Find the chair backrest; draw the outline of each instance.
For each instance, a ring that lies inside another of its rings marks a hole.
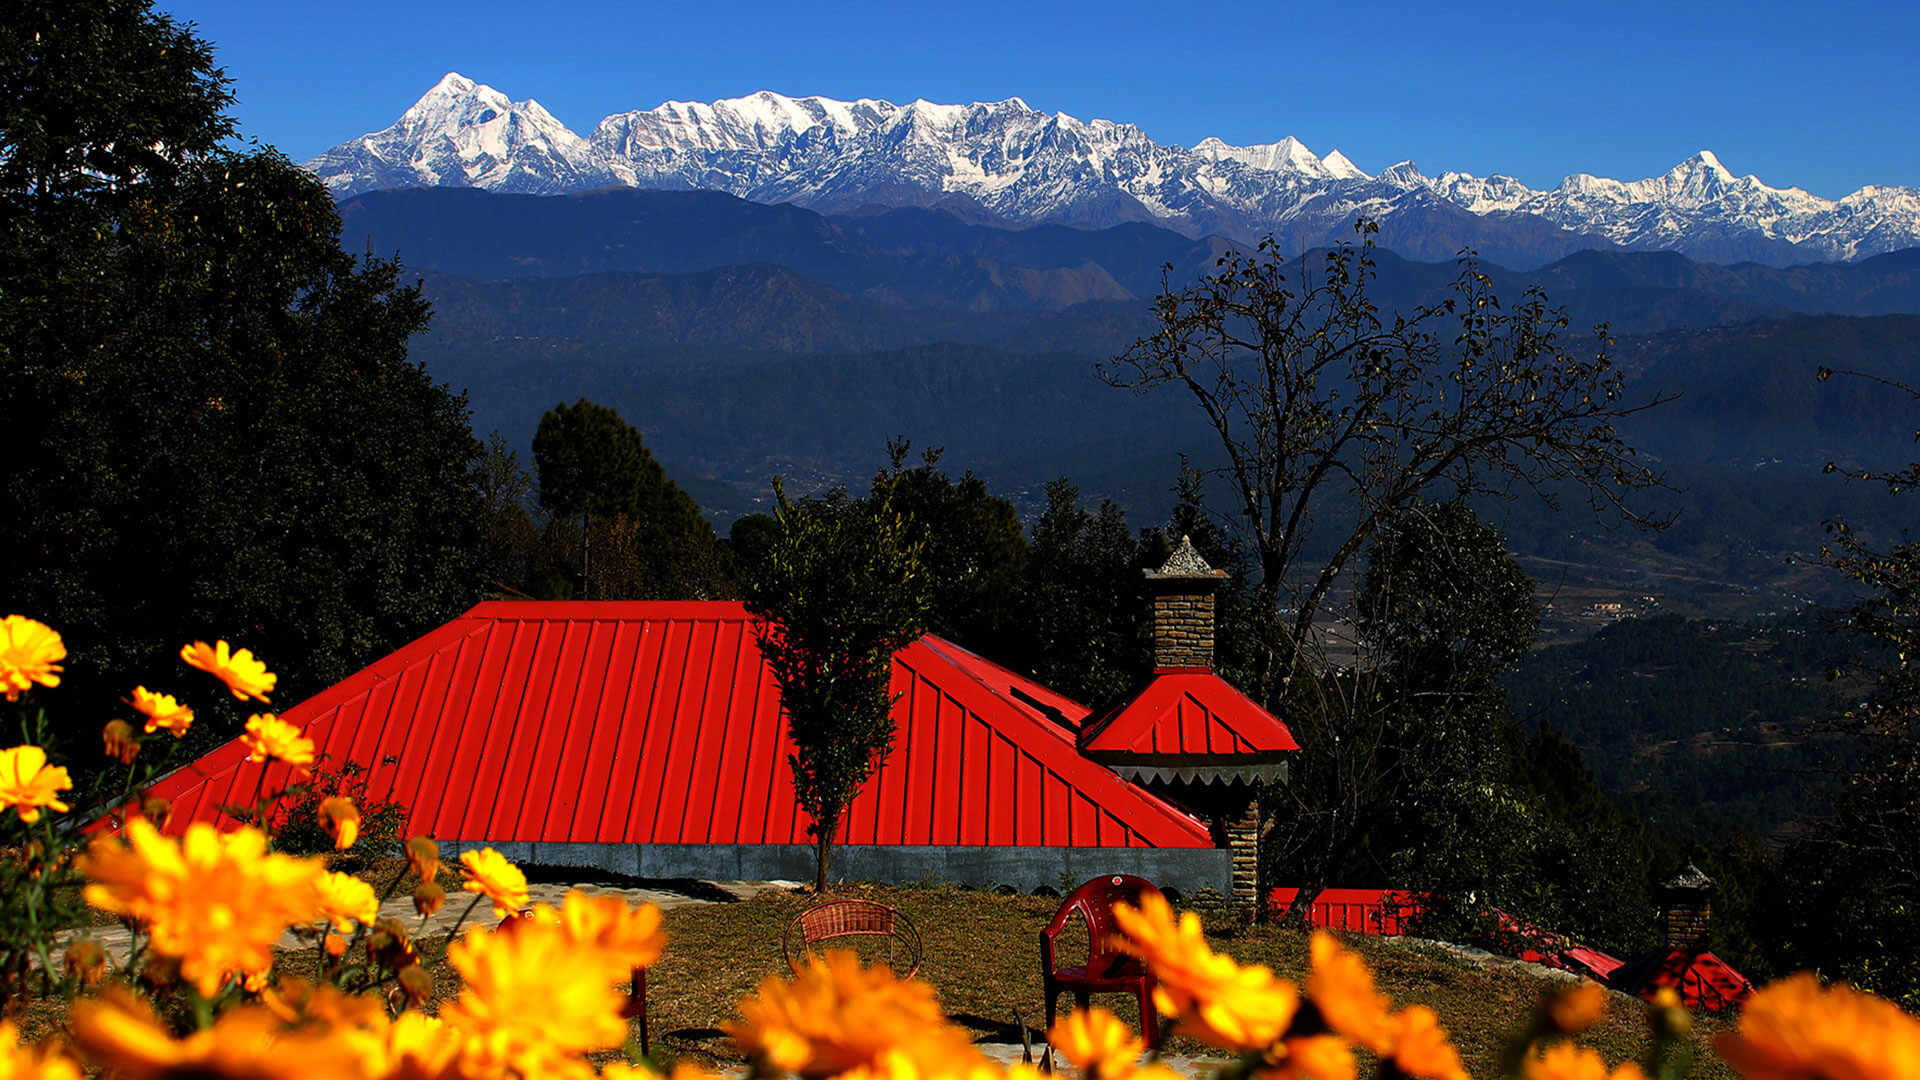
[[[1106,958],[1117,956],[1109,945],[1110,938],[1118,931],[1112,912],[1115,905],[1122,902],[1138,907],[1142,896],[1150,893],[1160,896],[1160,889],[1144,878],[1125,874],[1102,876],[1085,882],[1066,897],[1043,933],[1049,939],[1058,934],[1076,913],[1084,920],[1089,934],[1089,969]]]
[[[808,947],[831,939],[860,936],[884,936],[889,938],[890,957],[896,945],[905,952],[908,965],[905,978],[917,973],[921,958],[921,940],[911,921],[904,913],[878,902],[862,900],[841,900],[827,902],[801,912],[788,926],[783,939],[783,948],[790,968],[798,972],[800,958],[808,951]]]

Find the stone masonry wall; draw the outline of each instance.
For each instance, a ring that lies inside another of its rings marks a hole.
[[[1231,903],[1234,907],[1243,911],[1254,911],[1259,899],[1258,860],[1259,816],[1257,804],[1248,807],[1242,816],[1226,825],[1227,845],[1231,855],[1232,889]]]
[[[1664,941],[1668,946],[1692,953],[1705,952],[1710,946],[1711,903],[1703,899],[1696,901],[1672,901],[1665,907],[1662,920]]]
[[[1212,668],[1214,656],[1214,598],[1210,589],[1204,592],[1163,592],[1153,597],[1153,617],[1154,663],[1157,668]]]

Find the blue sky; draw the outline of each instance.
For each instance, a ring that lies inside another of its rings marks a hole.
[[[773,90],[788,94],[960,102],[1020,96],[1036,108],[1135,123],[1158,141],[1190,145],[1211,134],[1233,143],[1271,142],[1291,133],[1321,155],[1338,148],[1370,173],[1407,158],[1428,171],[1502,172],[1541,188],[1574,171],[1630,179],[1659,174],[1699,149],[1712,149],[1732,171],[1835,198],[1868,183],[1920,185],[1920,5],[1852,3],[1538,3],[1163,2],[906,4],[497,2],[157,0],[158,9],[198,24],[235,81],[243,132],[300,159],[389,123],[448,71],[458,71],[518,99],[533,98],[581,134],[609,112]]]

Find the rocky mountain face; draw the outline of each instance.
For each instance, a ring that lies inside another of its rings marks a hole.
[[[1775,265],[1852,259],[1920,245],[1920,188],[1873,186],[1836,201],[1734,175],[1704,150],[1661,177],[1628,182],[1577,174],[1550,191],[1535,191],[1509,177],[1446,172],[1431,178],[1407,161],[1371,177],[1337,151],[1321,157],[1290,137],[1272,144],[1237,147],[1209,137],[1190,149],[1156,143],[1136,126],[1035,110],[1019,99],[963,105],[789,97],[768,92],[708,103],[673,102],[608,117],[582,138],[533,101],[514,102],[493,88],[450,73],[390,127],[334,148],[308,164],[341,199],[372,190],[424,186],[474,187],[496,192],[550,195],[616,186],[721,191],[760,203],[791,203],[828,213],[855,213],[876,207],[937,207],[976,222],[1102,227],[1130,221],[1152,222],[1193,237],[1215,234],[1246,243],[1270,234],[1295,251],[1339,240],[1361,214],[1381,222],[1383,244],[1414,258],[1445,258],[1470,245],[1495,262],[1524,269],[1588,249],[1671,250],[1712,262],[1756,261]]]

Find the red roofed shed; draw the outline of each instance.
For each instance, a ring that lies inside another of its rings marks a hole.
[[[719,602],[487,602],[283,714],[336,763],[351,760],[370,770],[369,788],[407,807],[412,831],[429,833],[453,849],[488,845],[527,863],[594,866],[643,877],[807,878],[812,866],[806,816],[794,800],[776,682],[759,654],[753,621],[739,603]],[[895,655],[893,675],[898,726],[892,756],[862,789],[840,827],[835,872],[852,879],[905,880],[933,877],[1031,888],[1111,872],[1133,872],[1184,889],[1230,889],[1231,863],[1205,824],[1163,797],[1081,754],[1075,740],[1087,708],[930,634]],[[290,781],[284,766],[250,764],[236,741],[158,782],[153,793],[173,800],[175,829],[194,819],[230,823],[221,806],[244,805]]]

